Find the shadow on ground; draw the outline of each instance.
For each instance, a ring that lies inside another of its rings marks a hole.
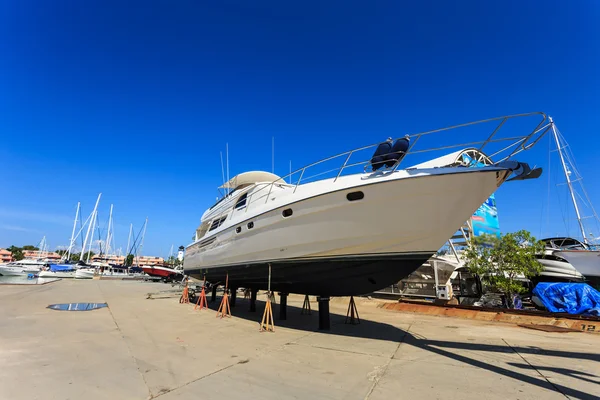
[[[458,342],[446,340],[430,340],[416,335],[408,331],[392,325],[360,318],[360,324],[355,325],[345,324],[346,316],[331,312],[331,329],[327,331],[318,331],[318,310],[313,309],[311,315],[301,315],[302,308],[287,304],[287,320],[279,320],[280,304],[273,304],[273,311],[276,327],[282,327],[310,332],[319,332],[324,334],[345,336],[387,341],[408,345],[476,367],[480,368],[545,389],[555,390],[565,396],[586,400],[599,399],[598,395],[591,394],[566,386],[551,382],[543,375],[541,371],[549,371],[593,383],[600,383],[593,378],[600,378],[596,375],[565,368],[557,368],[537,366],[527,362],[523,356],[528,354],[564,358],[566,363],[570,359],[582,359],[600,362],[600,355],[559,350],[552,350],[535,347],[524,347],[487,344]],[[509,369],[466,356],[468,351],[479,351],[497,353],[516,353],[526,362],[522,363],[508,363],[515,369]],[[249,311],[249,300],[238,297],[232,311],[234,317],[256,322],[258,329],[265,307],[265,301],[256,300],[256,312]],[[209,294],[209,308],[216,312],[221,301],[221,297],[217,297],[216,302],[210,302]],[[531,369],[538,373],[538,377],[523,373],[525,371],[531,373]],[[313,301],[312,306],[316,308],[317,304]]]

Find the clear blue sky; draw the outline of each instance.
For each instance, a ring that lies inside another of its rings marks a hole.
[[[89,214],[98,191],[103,193],[100,220],[106,219],[110,202],[115,204],[116,240],[124,247],[130,221],[139,229],[145,217],[149,217],[145,254],[165,255],[171,245],[188,244],[204,210],[214,202],[221,179],[219,153],[229,141],[232,175],[246,170],[271,168],[271,137],[276,140],[276,172],[286,174],[290,158],[296,167],[335,153],[402,134],[483,118],[526,111],[544,111],[553,116],[571,145],[593,201],[600,206],[600,189],[597,183],[600,136],[600,3],[596,1],[500,1],[340,2],[127,1],[2,1],[0,7],[0,171],[0,246],[35,243],[45,234],[52,247],[67,244],[77,200]],[[554,206],[555,217],[547,224],[543,209],[548,197],[547,176],[537,181],[506,185],[497,192],[501,230],[510,231],[525,227],[535,233],[567,233],[560,211]],[[523,158],[537,165],[547,165],[547,150]]]

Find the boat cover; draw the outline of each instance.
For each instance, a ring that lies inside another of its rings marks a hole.
[[[539,298],[547,309],[551,312],[565,312],[571,314],[582,314],[587,315],[600,316],[600,293],[589,285],[584,283],[552,283],[542,282],[537,284],[532,293]]]
[[[50,264],[50,271],[54,272],[61,271],[69,271],[74,269],[72,265],[64,264]]]

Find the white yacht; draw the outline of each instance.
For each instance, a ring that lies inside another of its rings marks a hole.
[[[395,283],[412,272],[430,258],[498,187],[507,180],[520,180],[540,177],[541,169],[530,169],[526,164],[509,160],[512,156],[533,146],[547,132],[546,117],[542,112],[485,120],[412,135],[351,151],[315,163],[294,172],[301,177],[293,184],[269,172],[255,171],[238,174],[221,187],[230,192],[204,213],[192,244],[187,246],[184,262],[185,273],[200,280],[204,277],[211,282],[224,282],[227,276],[231,287],[267,288],[269,279],[273,290],[290,293],[302,293],[327,296],[352,295],[369,293]],[[460,150],[404,169],[398,168],[411,154],[441,149],[418,150],[414,146],[422,136],[491,121],[500,124],[486,140],[471,143]],[[532,115],[541,116],[542,121],[532,130],[517,138],[512,135],[508,153],[494,162],[483,151],[487,145],[496,141],[497,132],[507,120]],[[329,178],[313,181],[305,178],[317,167],[332,160],[339,162]],[[372,155],[367,162],[354,163],[351,156],[365,150]],[[471,154],[468,162],[457,162],[457,154]],[[486,160],[486,165],[474,168],[472,160]],[[358,173],[343,173],[357,166],[361,168]]]
[[[77,266],[73,264],[50,264],[42,268],[38,275],[39,278],[75,278]]]
[[[50,262],[47,260],[42,260],[22,259],[24,260],[15,261],[0,265],[0,275],[7,276],[25,276],[31,274],[37,275],[39,273],[43,266],[48,264]]]

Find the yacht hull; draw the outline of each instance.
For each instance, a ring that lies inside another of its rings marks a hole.
[[[600,277],[600,251],[590,250],[563,250],[555,252],[556,255],[565,259],[578,271],[583,275],[587,277]]]
[[[179,275],[183,272],[181,271],[170,268],[163,267],[157,266],[143,266],[142,269],[145,273],[153,277],[158,277],[167,278],[173,276]]]
[[[408,275],[429,259],[497,188],[506,176],[506,171],[498,168],[472,168],[450,173],[422,174],[374,182],[361,180],[361,176],[351,176],[339,183],[340,189],[311,196],[298,190],[298,194],[279,204],[273,199],[269,210],[261,213],[247,212],[248,218],[232,217],[231,225],[212,237],[208,236],[189,246],[186,251],[184,266],[186,274],[201,279],[205,276],[211,282],[224,282],[228,273],[231,286],[267,289],[268,265],[272,265],[271,290],[319,295],[355,295],[369,293],[397,282]],[[349,201],[347,194],[361,191],[365,195],[357,201]],[[281,212],[288,209],[293,211],[291,216],[285,218]]]
[[[28,269],[20,267],[15,267],[4,266],[0,267],[0,275],[7,276],[26,276],[30,274],[33,274],[37,275],[38,274],[40,270],[38,269]]]
[[[76,271],[41,271],[38,275],[39,278],[75,278],[75,275]]]
[[[545,281],[583,281],[584,278],[581,273],[568,262],[559,260],[541,258],[537,258],[544,268],[540,275],[534,280],[547,282]]]
[[[80,268],[82,269],[77,269],[75,272],[75,278],[78,279],[93,279],[95,274],[95,270],[94,269]]]

